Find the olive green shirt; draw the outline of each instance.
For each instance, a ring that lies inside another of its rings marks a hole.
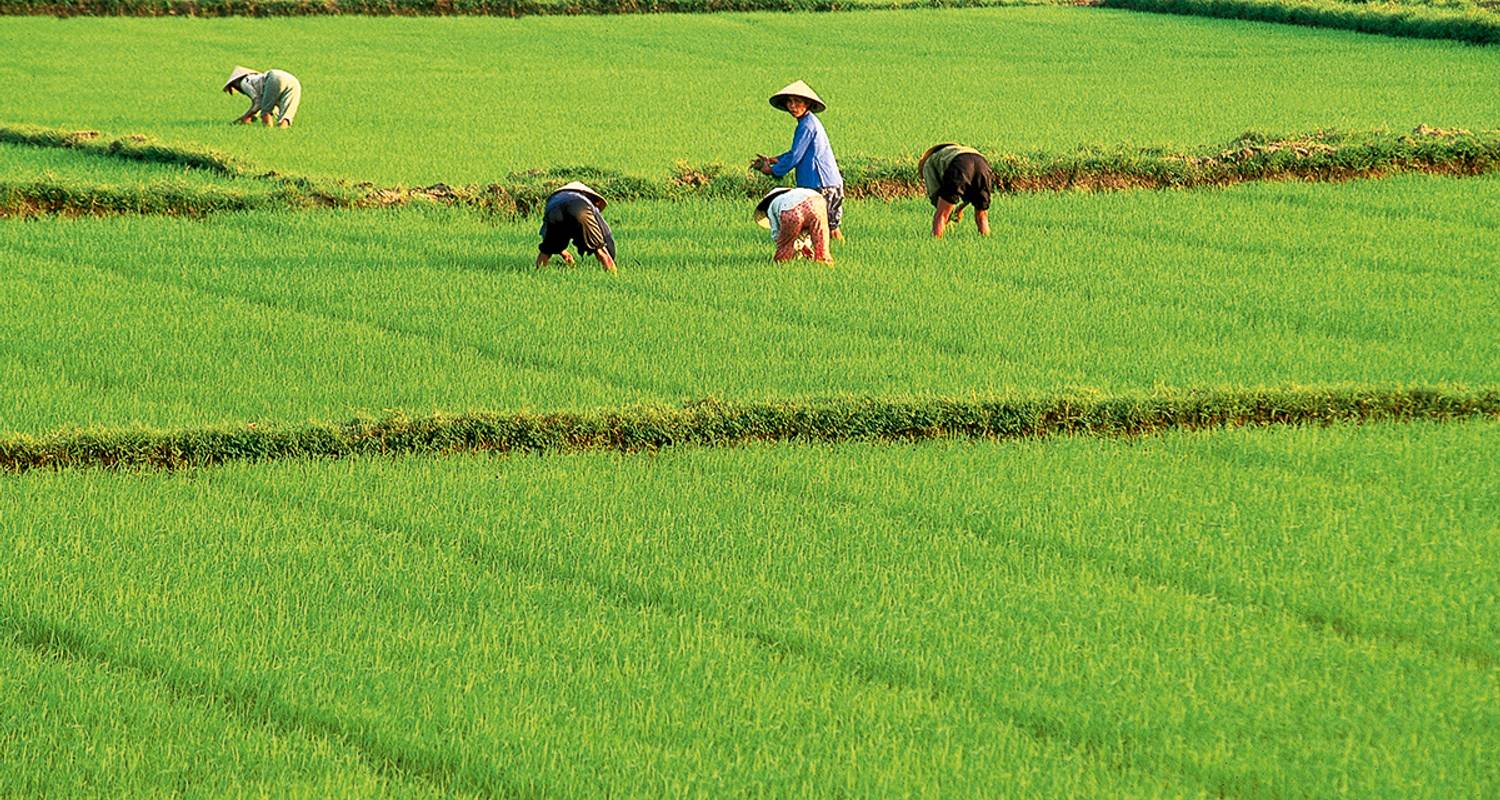
[[[930,155],[922,165],[922,177],[929,201],[936,204],[944,174],[954,159],[960,155],[967,154],[980,154],[976,149],[954,144],[941,147]]]

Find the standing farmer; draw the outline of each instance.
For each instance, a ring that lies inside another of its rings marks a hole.
[[[539,269],[547,264],[552,255],[560,255],[566,264],[574,264],[574,257],[566,251],[571,240],[582,255],[594,255],[607,272],[615,272],[616,245],[610,228],[600,212],[606,205],[606,201],[596,192],[584,184],[576,181],[562,186],[549,196],[546,203],[540,232],[541,240],[535,266]]]
[[[842,239],[841,225],[844,195],[844,183],[825,130],[815,114],[826,109],[826,105],[806,83],[798,80],[770,97],[770,105],[791,114],[798,121],[790,150],[774,158],[758,156],[750,166],[768,175],[780,178],[795,169],[797,187],[817,190],[825,200],[829,228],[834,239]]]
[[[241,66],[236,66],[222,88],[226,95],[238,91],[251,99],[251,107],[236,120],[236,124],[250,124],[258,114],[264,125],[271,126],[274,112],[276,124],[284,128],[291,127],[300,103],[301,91],[300,83],[296,77],[285,71],[275,69],[260,73]]]
[[[932,237],[941,238],[951,215],[955,222],[961,219],[963,204],[972,205],[975,210],[975,220],[980,235],[989,236],[988,214],[994,182],[991,165],[977,150],[946,142],[928,149],[919,162],[919,168],[929,200],[936,208],[932,226]]]
[[[827,215],[827,204],[822,194],[814,189],[777,187],[767,193],[757,205],[754,214],[756,223],[769,229],[776,246],[774,261],[783,262],[800,256],[826,264],[834,263],[828,249],[829,225]]]

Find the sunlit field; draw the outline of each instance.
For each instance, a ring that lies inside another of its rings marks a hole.
[[[521,18],[0,19],[0,227],[0,796],[1490,798],[1500,792],[1500,492],[1500,184],[1486,150],[1500,124],[1500,48],[1224,20],[1059,8]],[[1387,131],[1379,165],[1331,156],[1322,168],[1235,175],[1199,189],[997,194],[986,239],[966,217],[938,241],[915,174],[895,200],[851,196],[832,265],[775,262],[748,188],[610,197],[619,270],[534,264],[547,182],[604,174],[619,185],[730,171],[791,141],[792,122],[765,98],[800,77],[830,101],[822,119],[840,158],[897,170],[937,141],[969,142],[994,156],[1118,146],[1116,158],[1180,164],[1261,143],[1268,162],[1344,146],[1318,130]],[[1083,405],[1048,406],[1046,425],[982,431],[930,423],[926,410],[1025,399],[1202,398],[1260,398],[1264,406],[1071,425]],[[233,64],[293,71],[306,92],[290,131],[230,126],[248,102],[217,92]],[[365,421],[511,419],[546,420],[549,448],[510,439],[336,440]],[[369,198],[435,183],[531,182],[535,198],[479,210],[432,191],[397,209]],[[748,412],[695,439],[661,420],[758,403],[784,421],[812,409],[824,416],[768,434]],[[914,419],[870,433],[865,408]],[[1416,158],[1433,141],[1448,149],[1441,164]]]

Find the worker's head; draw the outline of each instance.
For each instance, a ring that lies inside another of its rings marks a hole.
[[[223,91],[227,94],[231,94],[237,89],[243,93],[248,95],[242,84],[243,79],[248,76],[256,74],[254,70],[241,66],[236,66],[232,71],[230,75],[223,85]]]
[[[770,104],[775,107],[788,112],[795,118],[801,118],[809,112],[820,113],[827,107],[813,90],[804,82],[799,80],[789,85],[770,97]]]

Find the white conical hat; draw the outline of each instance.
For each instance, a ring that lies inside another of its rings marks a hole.
[[[790,84],[771,96],[769,101],[772,106],[786,111],[785,102],[788,97],[798,97],[807,101],[812,112],[820,113],[826,109],[826,105],[816,93],[803,81],[799,80]]]
[[[769,205],[777,196],[792,190],[788,187],[776,187],[767,192],[759,202],[755,208],[753,216],[754,220],[759,226],[769,229],[770,225],[768,210]]]
[[[231,74],[224,84],[223,90],[227,91],[239,80],[243,77],[248,75],[257,74],[256,70],[236,65]]]
[[[606,207],[606,202],[600,194],[581,182],[573,181],[562,186],[552,192],[549,196],[565,191],[573,191],[583,194],[587,197],[601,210]]]

